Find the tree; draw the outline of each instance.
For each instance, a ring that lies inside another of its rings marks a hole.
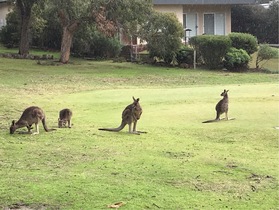
[[[19,14],[15,11],[11,11],[13,12],[8,13],[6,17],[7,24],[1,28],[0,33],[0,40],[2,44],[6,47],[11,48],[17,47],[19,46],[20,38],[20,23],[18,15]]]
[[[83,18],[85,18],[86,11],[88,10],[90,4],[90,0],[81,1],[67,0],[55,1],[56,0],[52,1],[54,7],[56,11],[62,27],[62,34],[61,49],[60,62],[65,63],[69,61],[70,54],[70,50],[72,43],[73,36],[75,32],[78,28],[81,23]]]
[[[154,12],[149,18],[149,21],[142,27],[141,32],[141,38],[147,42],[147,46],[149,53],[151,57],[158,57],[159,59],[163,59],[166,63],[170,64],[172,62],[181,46],[181,39],[183,35],[183,28],[174,14]]]
[[[20,17],[21,23],[20,35],[19,54],[25,56],[27,56],[29,53],[29,36],[30,22],[32,13],[32,9],[35,3],[36,3],[40,0],[16,0],[16,8],[18,9]]]
[[[279,2],[274,0],[271,4],[266,10],[262,5],[246,6],[236,6],[232,8],[232,31],[235,32],[249,33],[257,37],[260,43],[274,43],[272,44],[278,43],[278,8]]]
[[[278,44],[279,38],[278,36],[279,32],[278,27],[279,29],[279,23],[278,19],[279,15],[278,13],[279,9],[279,2],[277,1],[273,1],[269,7],[266,12],[267,13],[266,16],[266,24],[265,41],[267,43]]]
[[[275,57],[278,56],[278,51],[275,49],[274,49],[268,45],[267,44],[261,45],[260,45],[257,56],[256,61],[256,68],[259,69],[260,67],[260,63],[264,62],[262,61],[264,61],[268,62],[267,61],[273,58],[277,58]],[[264,63],[261,65],[262,66]]]
[[[69,61],[70,54],[73,37],[75,33],[79,28],[79,26],[85,22],[89,22],[92,24],[94,24],[99,31],[107,36],[112,36],[116,35],[120,27],[127,28],[136,28],[138,23],[144,22],[147,12],[151,11],[152,5],[150,0],[136,0],[132,1],[126,0],[86,0],[82,1],[68,0],[64,0],[58,1],[54,0],[53,2],[58,10],[57,12],[63,29],[63,33],[62,37],[60,62],[65,63]]]
[[[130,35],[135,35],[139,26],[143,23],[145,23],[152,9],[152,5],[151,0],[136,0],[132,1],[128,0],[85,0],[81,1],[77,0],[46,0],[42,1],[38,0],[16,0],[16,6],[21,22],[21,39],[19,53],[22,54],[27,55],[29,50],[29,41],[34,43],[38,46],[44,46],[56,48],[60,46],[61,53],[60,60],[63,63],[68,63],[74,36],[82,24],[89,25],[105,36],[112,37],[116,40],[118,33],[119,35],[120,28],[125,30]],[[32,36],[29,35],[32,28]],[[60,39],[60,44],[56,41]],[[57,27],[59,21],[59,30]],[[32,24],[29,23],[33,20]]]

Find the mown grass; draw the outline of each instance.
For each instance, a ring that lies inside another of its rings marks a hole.
[[[108,61],[99,62],[75,60],[73,64],[56,66],[38,65],[36,61],[4,59],[0,57],[0,168],[0,208],[18,204],[35,208],[44,207],[48,209],[107,209],[107,205],[120,201],[126,204],[120,209],[278,209],[278,131],[274,128],[278,125],[278,74],[246,73],[228,73],[230,72],[155,67],[128,63],[115,63]],[[48,127],[57,128],[58,111],[67,107],[73,110],[73,127],[69,129],[59,129],[54,132],[46,133],[40,124],[40,135],[9,134],[8,129],[12,120],[19,118],[23,110],[30,105],[40,106],[46,113]],[[132,96],[139,97],[144,112],[138,124],[138,129],[149,133],[140,135],[129,135],[126,128],[118,133],[97,131],[101,127],[117,127],[120,123],[121,113],[125,106],[132,102]],[[214,109],[223,89],[229,89],[230,103],[229,117],[236,117],[233,121],[205,124],[200,122],[216,117]]]

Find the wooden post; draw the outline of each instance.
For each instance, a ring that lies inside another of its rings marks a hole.
[[[194,69],[196,69],[196,50],[194,50],[194,56],[193,61]]]

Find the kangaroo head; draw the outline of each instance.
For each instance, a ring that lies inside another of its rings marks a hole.
[[[58,118],[58,127],[61,128],[66,125],[66,121],[64,120],[60,120],[62,119]]]
[[[224,90],[221,94],[221,96],[227,96],[227,94],[229,90],[224,89]]]
[[[10,127],[10,134],[13,134],[17,128],[15,123],[15,119],[14,121],[13,119],[12,124]]]
[[[139,120],[141,116],[142,112],[142,109],[139,103],[139,98],[135,99],[133,96],[134,103],[133,101],[133,114],[137,120]]]

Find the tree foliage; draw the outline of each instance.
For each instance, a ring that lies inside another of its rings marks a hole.
[[[181,45],[181,39],[183,35],[183,27],[174,14],[154,12],[149,18],[149,20],[141,29],[141,33],[140,37],[147,42],[147,48],[149,51],[151,57],[156,57],[163,60],[167,63],[171,63],[175,57]]]
[[[85,22],[89,22],[94,25],[97,29],[99,31],[105,35],[111,37],[117,35],[118,29],[121,27],[125,28],[125,26],[132,29],[131,25],[135,28],[134,24],[139,24],[145,20],[146,15],[151,9],[151,0],[137,0],[133,1],[125,0],[89,0],[81,1],[69,0],[65,0],[57,1],[53,0],[58,10],[58,14],[63,30],[62,40],[61,45],[61,55],[60,60],[62,63],[66,63],[69,61],[70,51],[74,34],[79,28],[80,25]]]
[[[20,38],[20,21],[18,15],[18,13],[14,11],[13,11],[9,13],[8,14],[6,17],[7,25],[3,26],[0,31],[0,42],[6,47],[10,48],[17,47],[19,46]]]
[[[16,10],[20,23],[12,25],[8,22],[9,27],[4,30],[4,36],[1,32],[1,40],[9,39],[9,33],[16,35],[16,30],[17,26],[21,26],[20,48],[19,53],[28,54],[29,42],[37,46],[57,49],[59,47],[61,51],[60,62],[67,63],[70,58],[71,48],[79,44],[85,45],[85,39],[78,41],[74,37],[77,31],[85,29],[88,26],[94,29],[94,33],[97,31],[104,35],[96,36],[91,36],[88,30],[82,31],[88,33],[89,37],[101,38],[102,42],[105,40],[107,44],[112,45],[117,52],[118,44],[117,37],[121,29],[124,29],[126,33],[132,36],[137,34],[139,26],[147,21],[148,17],[152,10],[152,4],[151,0],[86,0],[81,1],[71,0],[17,0],[16,3],[18,10]],[[93,43],[98,43],[86,38],[87,41],[91,43],[91,50]],[[86,37],[86,34],[82,37],[81,33],[77,34],[82,38]],[[9,42],[13,45],[15,42]],[[105,37],[112,37],[107,39]]]
[[[260,43],[270,43],[274,44],[278,43],[278,9],[279,1],[274,0],[271,4],[266,10],[262,5],[246,6],[234,6],[232,9],[232,31],[235,32],[249,33],[257,37]]]

